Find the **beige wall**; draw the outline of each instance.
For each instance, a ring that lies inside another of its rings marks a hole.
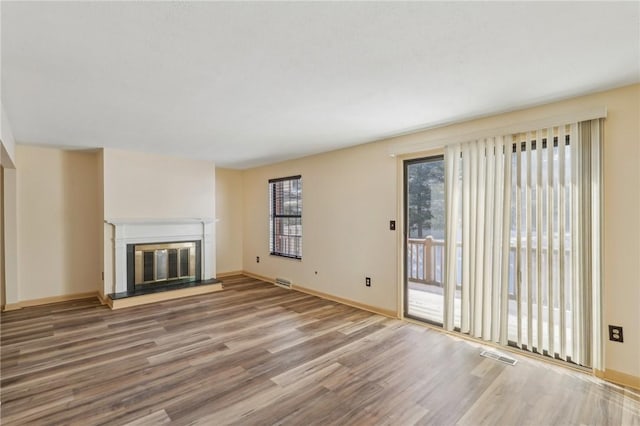
[[[106,273],[105,268],[105,248],[104,197],[104,150],[100,149],[97,153],[97,166],[95,172],[98,185],[98,219],[96,232],[98,233],[98,269],[101,275],[98,289],[102,298],[104,298],[105,278]],[[111,280],[112,276],[111,272],[109,270],[109,279]]]
[[[245,171],[244,178],[244,267],[247,271],[271,278],[282,277],[291,280],[294,284],[386,310],[396,310],[397,275],[396,270],[397,245],[395,232],[389,230],[389,220],[396,219],[396,161],[386,153],[386,145],[378,143],[328,153]],[[299,261],[269,255],[269,240],[268,179],[302,174],[303,200],[303,259]],[[367,276],[372,278],[372,287],[364,287]],[[260,256],[260,263],[256,263],[256,256]]]
[[[215,218],[215,165],[212,161],[192,160],[146,153],[109,149],[102,149],[103,199],[104,219],[148,219]],[[103,249],[104,261],[104,282],[103,291],[106,295],[113,291],[113,230],[111,225],[104,225]],[[216,254],[214,245],[212,255],[215,275],[215,260]]]
[[[623,88],[546,105],[411,134],[353,148],[244,171],[244,207],[243,264],[246,271],[272,278],[277,276],[291,279],[296,284],[336,296],[384,309],[395,309],[399,302],[398,243],[394,232],[388,230],[388,221],[396,218],[400,201],[402,164],[388,155],[390,146],[458,136],[473,132],[558,116],[596,107],[606,107],[604,162],[604,324],[623,325],[625,332],[624,344],[610,342],[605,338],[605,368],[640,378],[640,102],[640,84]],[[304,207],[303,214],[304,237],[302,262],[268,256],[268,178],[302,174]],[[364,276],[372,276],[372,288],[364,287]],[[262,257],[259,265],[255,261],[256,256]]]
[[[152,218],[156,219],[177,218],[213,218],[215,214],[215,167],[213,162],[178,158],[145,153],[108,149],[103,149],[104,191],[104,213],[106,218]]]
[[[17,259],[18,267],[16,293],[7,289],[7,303],[100,290],[104,293],[110,293],[113,286],[111,226],[104,226],[104,219],[143,218],[159,219],[176,218],[213,218],[215,214],[215,169],[212,162],[174,158],[140,153],[106,149],[90,153],[18,145],[16,151],[17,163]],[[105,276],[104,284],[101,275],[104,270]]]
[[[220,168],[216,168],[216,233],[217,273],[240,271],[243,269],[243,197],[243,177],[241,171]]]
[[[17,176],[18,244],[18,301],[97,291],[100,280],[99,259],[99,235],[98,184],[95,171],[98,163],[97,154],[17,145],[16,150]]]
[[[1,237],[0,248],[0,306],[4,306],[6,302],[13,303],[17,302],[17,235],[16,230],[17,226],[16,197],[15,145],[13,134],[4,106],[0,102],[0,168],[0,203],[4,204],[0,218]]]
[[[605,336],[605,364],[607,368],[640,377],[640,84],[632,88],[613,92],[610,98],[596,97],[591,102],[606,102],[610,113],[605,123],[604,174],[604,272],[604,325],[623,325],[625,332],[625,343],[610,342]]]
[[[18,244],[17,223],[18,219],[17,202],[17,175],[15,167],[10,169],[5,167],[3,174],[3,216],[4,246],[3,250],[4,256],[4,300],[5,304],[12,304],[18,302],[18,267],[17,250]]]

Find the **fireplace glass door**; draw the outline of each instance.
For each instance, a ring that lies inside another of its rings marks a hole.
[[[196,242],[179,242],[177,243],[147,244],[139,244],[134,246],[135,261],[134,270],[135,286],[162,283],[175,280],[188,281],[196,279]]]

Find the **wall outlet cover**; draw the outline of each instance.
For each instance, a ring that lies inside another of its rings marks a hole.
[[[623,338],[623,328],[624,327],[620,326],[609,325],[609,340],[611,341],[618,342],[622,343],[624,341]]]

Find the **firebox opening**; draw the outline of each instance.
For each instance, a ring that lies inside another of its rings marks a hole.
[[[141,244],[127,244],[127,288],[129,292],[161,286],[197,281],[201,279],[200,257],[201,257],[200,241],[182,241],[176,242]]]

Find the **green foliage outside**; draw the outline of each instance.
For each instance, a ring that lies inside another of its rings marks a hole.
[[[439,239],[444,238],[445,199],[444,176],[444,161],[440,160],[409,164],[407,174],[409,238],[423,238],[429,235]]]

